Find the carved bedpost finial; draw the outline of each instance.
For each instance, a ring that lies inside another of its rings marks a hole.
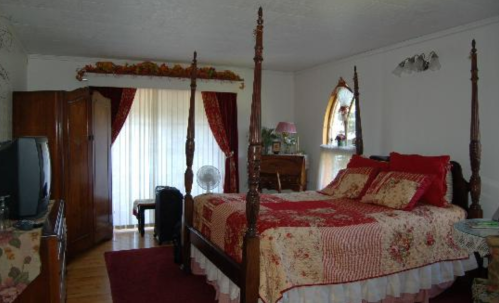
[[[354,66],[354,94],[356,111],[355,112],[355,116],[356,122],[355,127],[356,137],[355,141],[356,153],[358,155],[362,155],[363,153],[363,136],[362,132],[361,113],[359,97],[359,90],[358,79],[357,68],[358,67]]]
[[[193,55],[193,59],[191,65],[191,92],[193,92],[192,89],[197,87],[197,51],[194,51]],[[191,99],[195,98],[192,95],[191,94]],[[195,94],[195,91],[194,92]]]
[[[469,184],[470,186],[470,191],[472,202],[469,209],[469,218],[483,218],[483,212],[479,203],[481,191],[481,178],[479,173],[480,169],[481,157],[480,126],[479,115],[478,88],[477,84],[478,80],[477,56],[476,43],[474,38],[472,42],[471,59],[471,71],[472,93],[472,101],[470,137],[470,146],[469,144],[470,160],[472,173]]]
[[[341,77],[339,78],[337,86],[348,87],[348,84],[347,86],[345,79],[344,81],[343,77],[339,76]],[[332,95],[336,92],[334,91],[333,91]]]
[[[191,192],[193,180],[193,173],[192,168],[195,149],[195,127],[194,123],[195,119],[195,95],[197,84],[197,52],[195,51],[193,55],[193,59],[191,65],[191,85],[190,83],[191,90],[190,103],[188,120],[188,124],[186,146],[186,160],[187,168],[185,173],[185,177],[186,197],[191,198]]]

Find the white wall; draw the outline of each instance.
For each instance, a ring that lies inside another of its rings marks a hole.
[[[27,56],[22,46],[12,30],[10,24],[0,14],[0,103],[0,142],[10,139],[12,135],[12,91],[21,90],[25,90],[27,83]]]
[[[485,217],[490,217],[499,205],[499,138],[497,134],[499,127],[499,24],[499,17],[419,38],[378,50],[323,65],[297,73],[295,77],[295,110],[297,127],[301,135],[301,144],[310,156],[311,168],[309,178],[312,184],[308,188],[315,188],[324,114],[330,93],[335,87],[340,76],[343,76],[352,87],[353,66],[357,65],[359,73],[361,110],[365,149],[365,154],[387,154],[391,151],[432,155],[450,154],[452,158],[462,164],[466,178],[470,177],[470,168],[468,151],[470,123],[471,91],[469,54],[473,37],[477,40],[479,79],[479,93],[482,148],[482,194],[481,201]],[[409,75],[404,73],[400,78],[390,72],[405,58],[422,52],[427,53],[433,50],[440,56],[441,69],[435,72],[429,71]]]
[[[85,86],[104,86],[127,87],[189,89],[190,81],[167,78],[122,76],[118,77],[92,74],[87,74],[88,82],[81,82],[75,79],[76,70],[88,64],[94,64],[98,61],[112,61],[116,63],[123,63],[125,61],[93,58],[62,57],[30,55],[28,69],[28,90],[71,90]],[[240,75],[245,81],[245,88],[241,90],[238,83],[231,83],[216,81],[208,81],[198,80],[198,90],[225,91],[237,93],[239,144],[239,157],[240,187],[241,191],[247,191],[247,148],[249,124],[249,116],[252,97],[253,69],[214,66],[218,70],[229,69]],[[274,127],[280,121],[294,121],[294,78],[292,73],[264,71],[262,77],[262,110],[263,114],[262,121],[262,126]]]

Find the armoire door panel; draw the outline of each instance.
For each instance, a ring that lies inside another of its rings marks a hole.
[[[44,136],[48,138],[49,149],[51,156],[52,175],[51,190],[51,199],[63,199],[64,191],[63,183],[64,174],[62,162],[57,160],[64,156],[64,150],[62,142],[63,99],[63,93],[55,91],[45,91],[41,92],[14,92],[13,97],[13,138],[28,136]]]
[[[92,169],[92,158],[90,137],[91,131],[91,104],[87,88],[67,93],[66,98],[65,142],[66,152],[66,189],[68,237],[68,251],[70,256],[77,252],[91,247],[93,243],[93,216],[92,212],[93,206],[91,173]]]
[[[93,136],[93,154],[94,158],[93,167],[93,180],[94,185],[93,189],[94,211],[94,242],[100,242],[108,239],[112,239],[113,233],[111,184],[111,114],[111,101],[103,96],[98,92],[94,92],[92,96],[92,101],[93,107],[92,112],[93,118],[92,122]]]

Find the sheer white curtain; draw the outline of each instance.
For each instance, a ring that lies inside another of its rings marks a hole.
[[[336,176],[340,170],[346,168],[347,165],[350,159],[355,152],[355,147],[337,147],[329,145],[321,145],[320,164],[319,169],[318,182],[317,182],[319,190],[322,189],[330,183]]]
[[[184,174],[186,167],[185,146],[190,95],[190,91],[178,90],[138,89],[128,117],[121,131],[112,147],[112,178],[113,218],[115,226],[128,226],[137,224],[137,220],[132,214],[133,201],[137,199],[154,199],[154,188],[159,185],[172,186],[177,188],[185,195]],[[202,165],[212,165],[218,168],[223,177],[225,161],[225,157],[215,140],[208,124],[200,92],[196,93],[195,132],[196,147],[193,166],[194,175]],[[193,196],[204,192],[197,184],[195,176],[192,192]],[[145,223],[152,223],[154,217],[152,211],[146,211]],[[222,192],[224,187],[220,185],[214,192]]]

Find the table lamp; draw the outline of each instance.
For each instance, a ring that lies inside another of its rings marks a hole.
[[[287,151],[287,147],[288,145],[286,141],[285,141],[288,135],[291,134],[295,134],[297,133],[295,124],[291,122],[279,122],[277,126],[276,127],[275,132],[281,134],[282,142],[283,140],[286,146],[286,153]]]

